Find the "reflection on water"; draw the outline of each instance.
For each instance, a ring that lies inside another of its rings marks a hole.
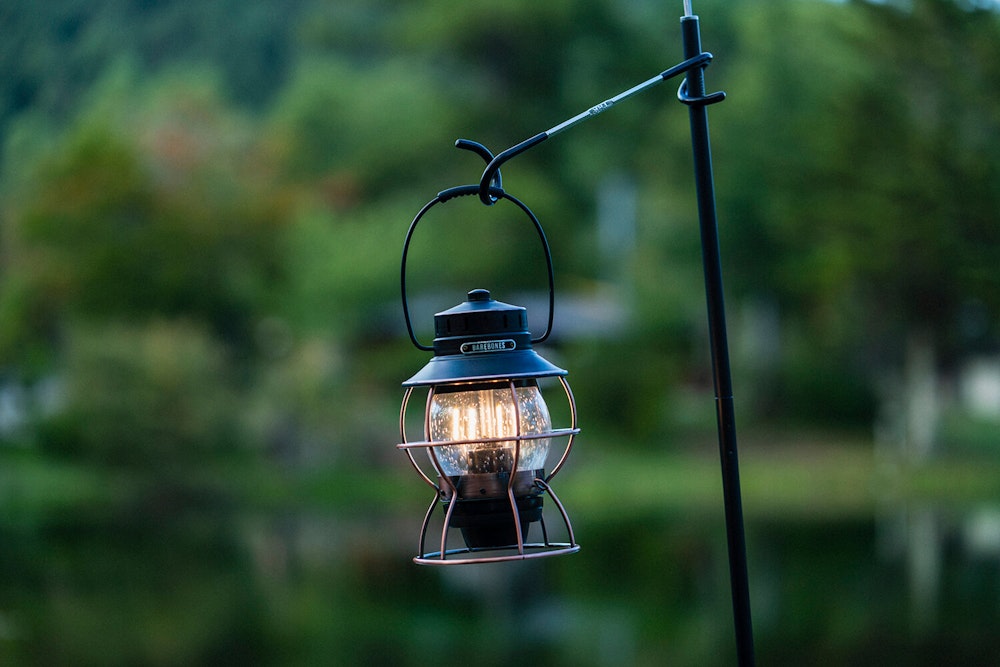
[[[168,525],[148,521],[149,513],[109,520],[101,514],[74,517],[54,528],[0,522],[0,560],[9,594],[0,598],[0,664],[177,664],[169,656],[187,657],[185,664],[232,664],[238,655],[246,665],[413,665],[471,663],[485,667],[518,664],[545,666],[667,665],[709,667],[735,664],[722,508],[667,511],[623,507],[601,515],[581,511],[573,519],[580,553],[535,561],[441,568],[413,565],[422,507],[405,508],[320,510],[315,505],[237,519],[219,511],[212,521],[192,515]],[[970,665],[998,665],[1000,642],[1000,506],[985,503],[967,507],[909,499],[886,492],[871,514],[748,516],[747,535],[757,651],[760,665]]]
[[[451,568],[419,568],[393,561],[402,580],[422,582],[423,597],[404,601],[411,618],[436,617],[438,629],[421,638],[408,630],[394,637],[410,664],[421,664],[418,644],[492,666],[528,662],[547,665],[732,665],[734,657],[724,537],[721,521],[713,518],[637,517],[609,525],[583,523],[580,527],[582,551],[576,555],[534,562]],[[1000,514],[995,507],[948,513],[927,506],[903,509],[875,520],[811,521],[751,521],[748,527],[756,641],[760,665],[996,665],[1000,650],[996,629],[1000,625]],[[391,592],[406,597],[405,589]]]
[[[895,508],[883,511],[878,521],[877,552],[882,561],[903,563],[911,631],[916,635],[945,628],[955,621],[948,613],[953,605],[973,614],[997,619],[1000,608],[1000,507],[989,505],[958,511],[917,503],[901,503]]]

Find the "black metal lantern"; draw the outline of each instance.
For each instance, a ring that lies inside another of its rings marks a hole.
[[[415,226],[429,207],[458,195],[478,193],[478,186],[465,186],[442,193],[424,208],[413,221],[404,246],[402,284],[404,310],[411,339],[420,350],[433,350],[435,356],[407,382],[400,415],[401,444],[415,469],[436,491],[421,529],[417,564],[462,564],[514,560],[578,552],[569,518],[548,483],[564,465],[577,432],[575,403],[564,371],[535,353],[532,343],[543,342],[551,329],[553,294],[551,256],[538,220],[522,203],[497,190],[498,195],[512,200],[530,216],[543,243],[549,269],[550,297],[549,324],[543,337],[533,338],[528,327],[526,308],[495,301],[486,289],[471,290],[463,303],[434,316],[435,337],[431,348],[417,341],[409,319],[405,281],[406,254]],[[567,398],[572,423],[568,428],[554,429],[538,380],[557,379]],[[427,389],[423,441],[407,441],[405,413],[414,390]],[[541,512],[546,494],[559,511],[568,541],[552,542]],[[427,551],[424,546],[435,509],[440,504],[444,516],[437,551]],[[546,473],[552,443],[565,438],[565,446],[555,466]],[[412,454],[415,449],[426,449],[434,475],[427,475]],[[452,528],[461,532],[461,546],[450,546]],[[540,541],[529,541],[528,536],[535,523],[541,535]]]

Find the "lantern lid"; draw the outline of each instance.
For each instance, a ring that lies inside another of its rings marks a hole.
[[[434,356],[423,369],[405,382],[402,386],[418,386],[454,382],[567,375],[567,371],[555,366],[534,352],[525,308],[492,300],[489,290],[477,289],[468,292],[468,300],[448,310],[435,314]]]

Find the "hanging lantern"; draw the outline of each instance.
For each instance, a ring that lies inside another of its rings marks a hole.
[[[545,335],[534,340],[528,328],[526,308],[495,301],[486,289],[471,290],[463,303],[434,316],[435,338],[431,347],[420,344],[414,336],[406,303],[405,278],[406,250],[416,224],[429,207],[451,197],[478,192],[478,186],[465,186],[441,194],[423,209],[411,225],[403,251],[403,308],[412,340],[419,349],[434,351],[434,357],[406,382],[400,417],[401,445],[416,470],[436,491],[421,528],[419,554],[414,560],[421,564],[460,564],[524,559],[579,551],[568,516],[548,483],[564,465],[576,433],[576,406],[564,371],[534,352],[533,343],[543,341],[551,327],[552,283],[551,257],[540,226],[531,211],[512,198],[532,219],[545,247],[550,279],[550,316]],[[572,423],[568,428],[554,429],[539,381],[549,379],[559,381],[568,403]],[[423,441],[407,441],[406,409],[415,390],[427,389]],[[542,514],[545,495],[549,497],[559,513],[568,541],[552,542]],[[424,549],[436,508],[443,514],[440,538],[434,551]],[[546,467],[556,441],[565,441],[557,462],[548,473]],[[432,474],[425,472],[413,452],[425,449]],[[460,544],[452,535],[456,528],[461,537]],[[540,539],[529,539],[537,530]]]

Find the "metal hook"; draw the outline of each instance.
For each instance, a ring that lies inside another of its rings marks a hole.
[[[692,97],[688,95],[687,79],[685,78],[679,86],[677,94],[678,100],[685,105],[692,106],[696,105],[705,106],[723,101],[726,97],[726,93],[722,91],[717,92],[703,96],[697,97]]]
[[[550,132],[542,132],[516,145],[501,152],[489,162],[480,180],[479,195],[481,202],[488,206],[494,204],[498,199],[489,194],[489,185],[491,181],[499,178],[499,170],[501,165],[512,158],[540,143],[550,136]]]
[[[459,138],[455,143],[455,147],[461,149],[468,150],[477,154],[487,163],[487,170],[491,166],[494,160],[494,156],[490,150],[481,143],[475,141]],[[488,183],[487,189],[494,188],[502,190],[502,177],[498,164],[491,174]],[[495,203],[497,198],[490,197],[490,204]],[[484,175],[484,182],[487,182]]]

